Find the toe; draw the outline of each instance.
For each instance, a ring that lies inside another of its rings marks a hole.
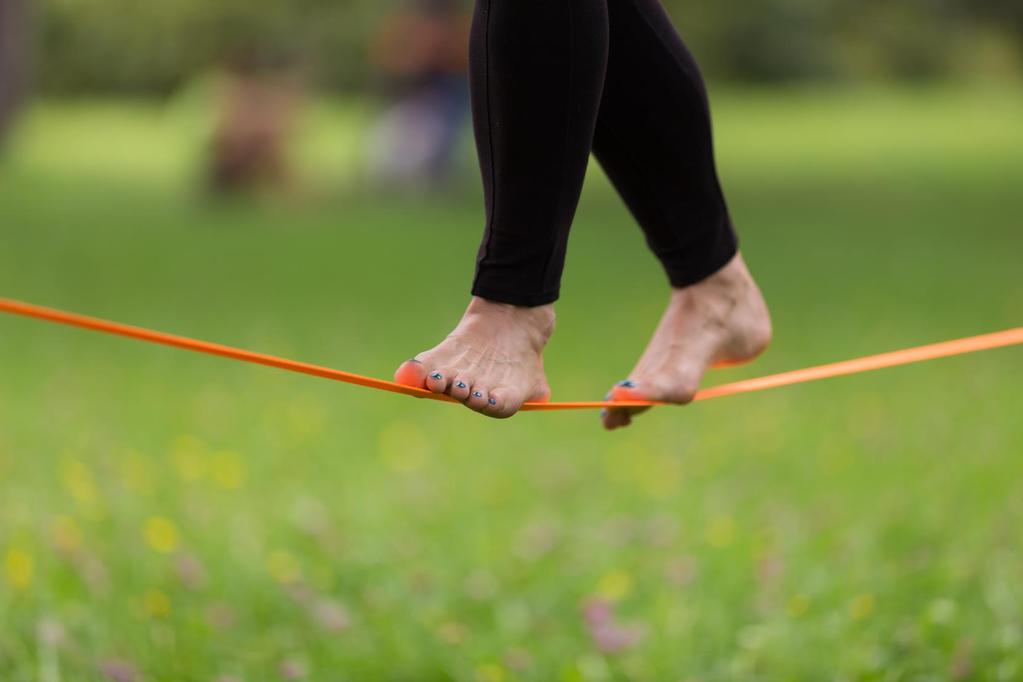
[[[426,388],[435,393],[443,393],[447,392],[450,381],[451,372],[443,368],[438,368],[428,372],[426,376]]]
[[[473,385],[469,396],[465,403],[469,408],[479,411],[483,411],[489,404],[489,393],[486,388],[478,385]]]
[[[609,400],[614,401],[632,401],[647,400],[648,398],[639,386],[637,382],[630,380],[624,380],[616,385],[609,394]]]
[[[606,429],[611,430],[631,425],[633,415],[640,413],[650,408],[642,407],[629,407],[627,408],[612,408],[602,411],[601,415],[603,424]],[[631,380],[624,380],[616,385],[606,396],[606,400],[613,401],[635,401],[648,400],[649,396],[644,392],[638,382]]]
[[[498,388],[490,391],[486,407],[483,410],[485,414],[498,418],[507,418],[517,413],[521,408],[524,401],[520,394],[513,389]]]
[[[427,371],[423,364],[418,360],[413,358],[403,363],[395,372],[394,377],[395,382],[407,386],[422,388],[426,387]]]
[[[602,421],[606,430],[613,430],[627,426],[631,423],[632,419],[631,415],[627,409],[610,409],[602,412]]]
[[[465,402],[469,398],[470,392],[470,388],[473,382],[469,377],[462,375],[455,375],[452,380],[449,387],[448,392],[452,397],[459,401]]]

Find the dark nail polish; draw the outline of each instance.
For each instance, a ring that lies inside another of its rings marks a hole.
[[[495,399],[491,398],[488,400],[488,404],[492,406],[496,405],[497,403],[497,401]]]
[[[474,396],[478,398],[482,397],[482,393],[478,391],[477,391],[473,393]]]
[[[430,375],[432,379],[436,380],[440,380],[444,377],[443,376],[440,372],[435,372]]]
[[[455,385],[459,388],[462,389],[466,388],[466,384],[464,382],[460,381]]]
[[[622,387],[629,388],[633,388],[637,385],[631,380],[627,380],[620,381],[618,385]]]

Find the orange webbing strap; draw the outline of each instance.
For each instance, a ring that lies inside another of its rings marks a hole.
[[[343,371],[151,330],[12,300],[0,298],[0,311],[132,338],[140,340],[233,359],[386,391],[446,402],[457,402],[450,397],[425,390]],[[694,399],[704,400],[889,367],[1023,343],[1023,326],[1005,331],[902,350],[716,386],[700,391]],[[527,403],[522,410],[543,411],[616,407],[642,407],[666,404],[654,401],[592,401],[588,402],[559,402]]]

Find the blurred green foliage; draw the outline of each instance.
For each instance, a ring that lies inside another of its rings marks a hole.
[[[255,3],[238,0],[158,0],[142,3],[125,0],[43,0],[39,20],[39,64],[43,88],[60,92],[167,92],[203,70],[243,55],[265,64],[285,63],[311,67],[317,79],[331,86],[352,87],[364,82],[367,72],[365,54],[368,39],[381,15],[381,7],[371,2],[332,2],[325,0],[271,0]]]
[[[40,77],[45,90],[63,92],[112,91],[165,92],[231,55],[256,53],[266,61],[285,60],[308,67],[318,83],[336,89],[359,89],[371,82],[372,75],[365,56],[375,25],[394,3],[375,0],[264,0],[257,3],[240,0],[151,0],[40,0],[38,31]],[[999,79],[1019,74],[1023,39],[1023,5],[1016,0],[724,0],[713,2],[665,0],[679,27],[713,78],[757,82],[802,79],[833,81],[899,79],[929,80],[941,77]]]

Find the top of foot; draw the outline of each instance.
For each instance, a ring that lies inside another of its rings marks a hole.
[[[550,392],[543,365],[542,352],[554,330],[555,318],[553,305],[523,307],[494,302],[474,296],[459,323],[444,341],[401,365],[395,375],[396,382],[447,394],[474,410],[491,417],[506,418],[518,412],[524,402],[547,400]]]

